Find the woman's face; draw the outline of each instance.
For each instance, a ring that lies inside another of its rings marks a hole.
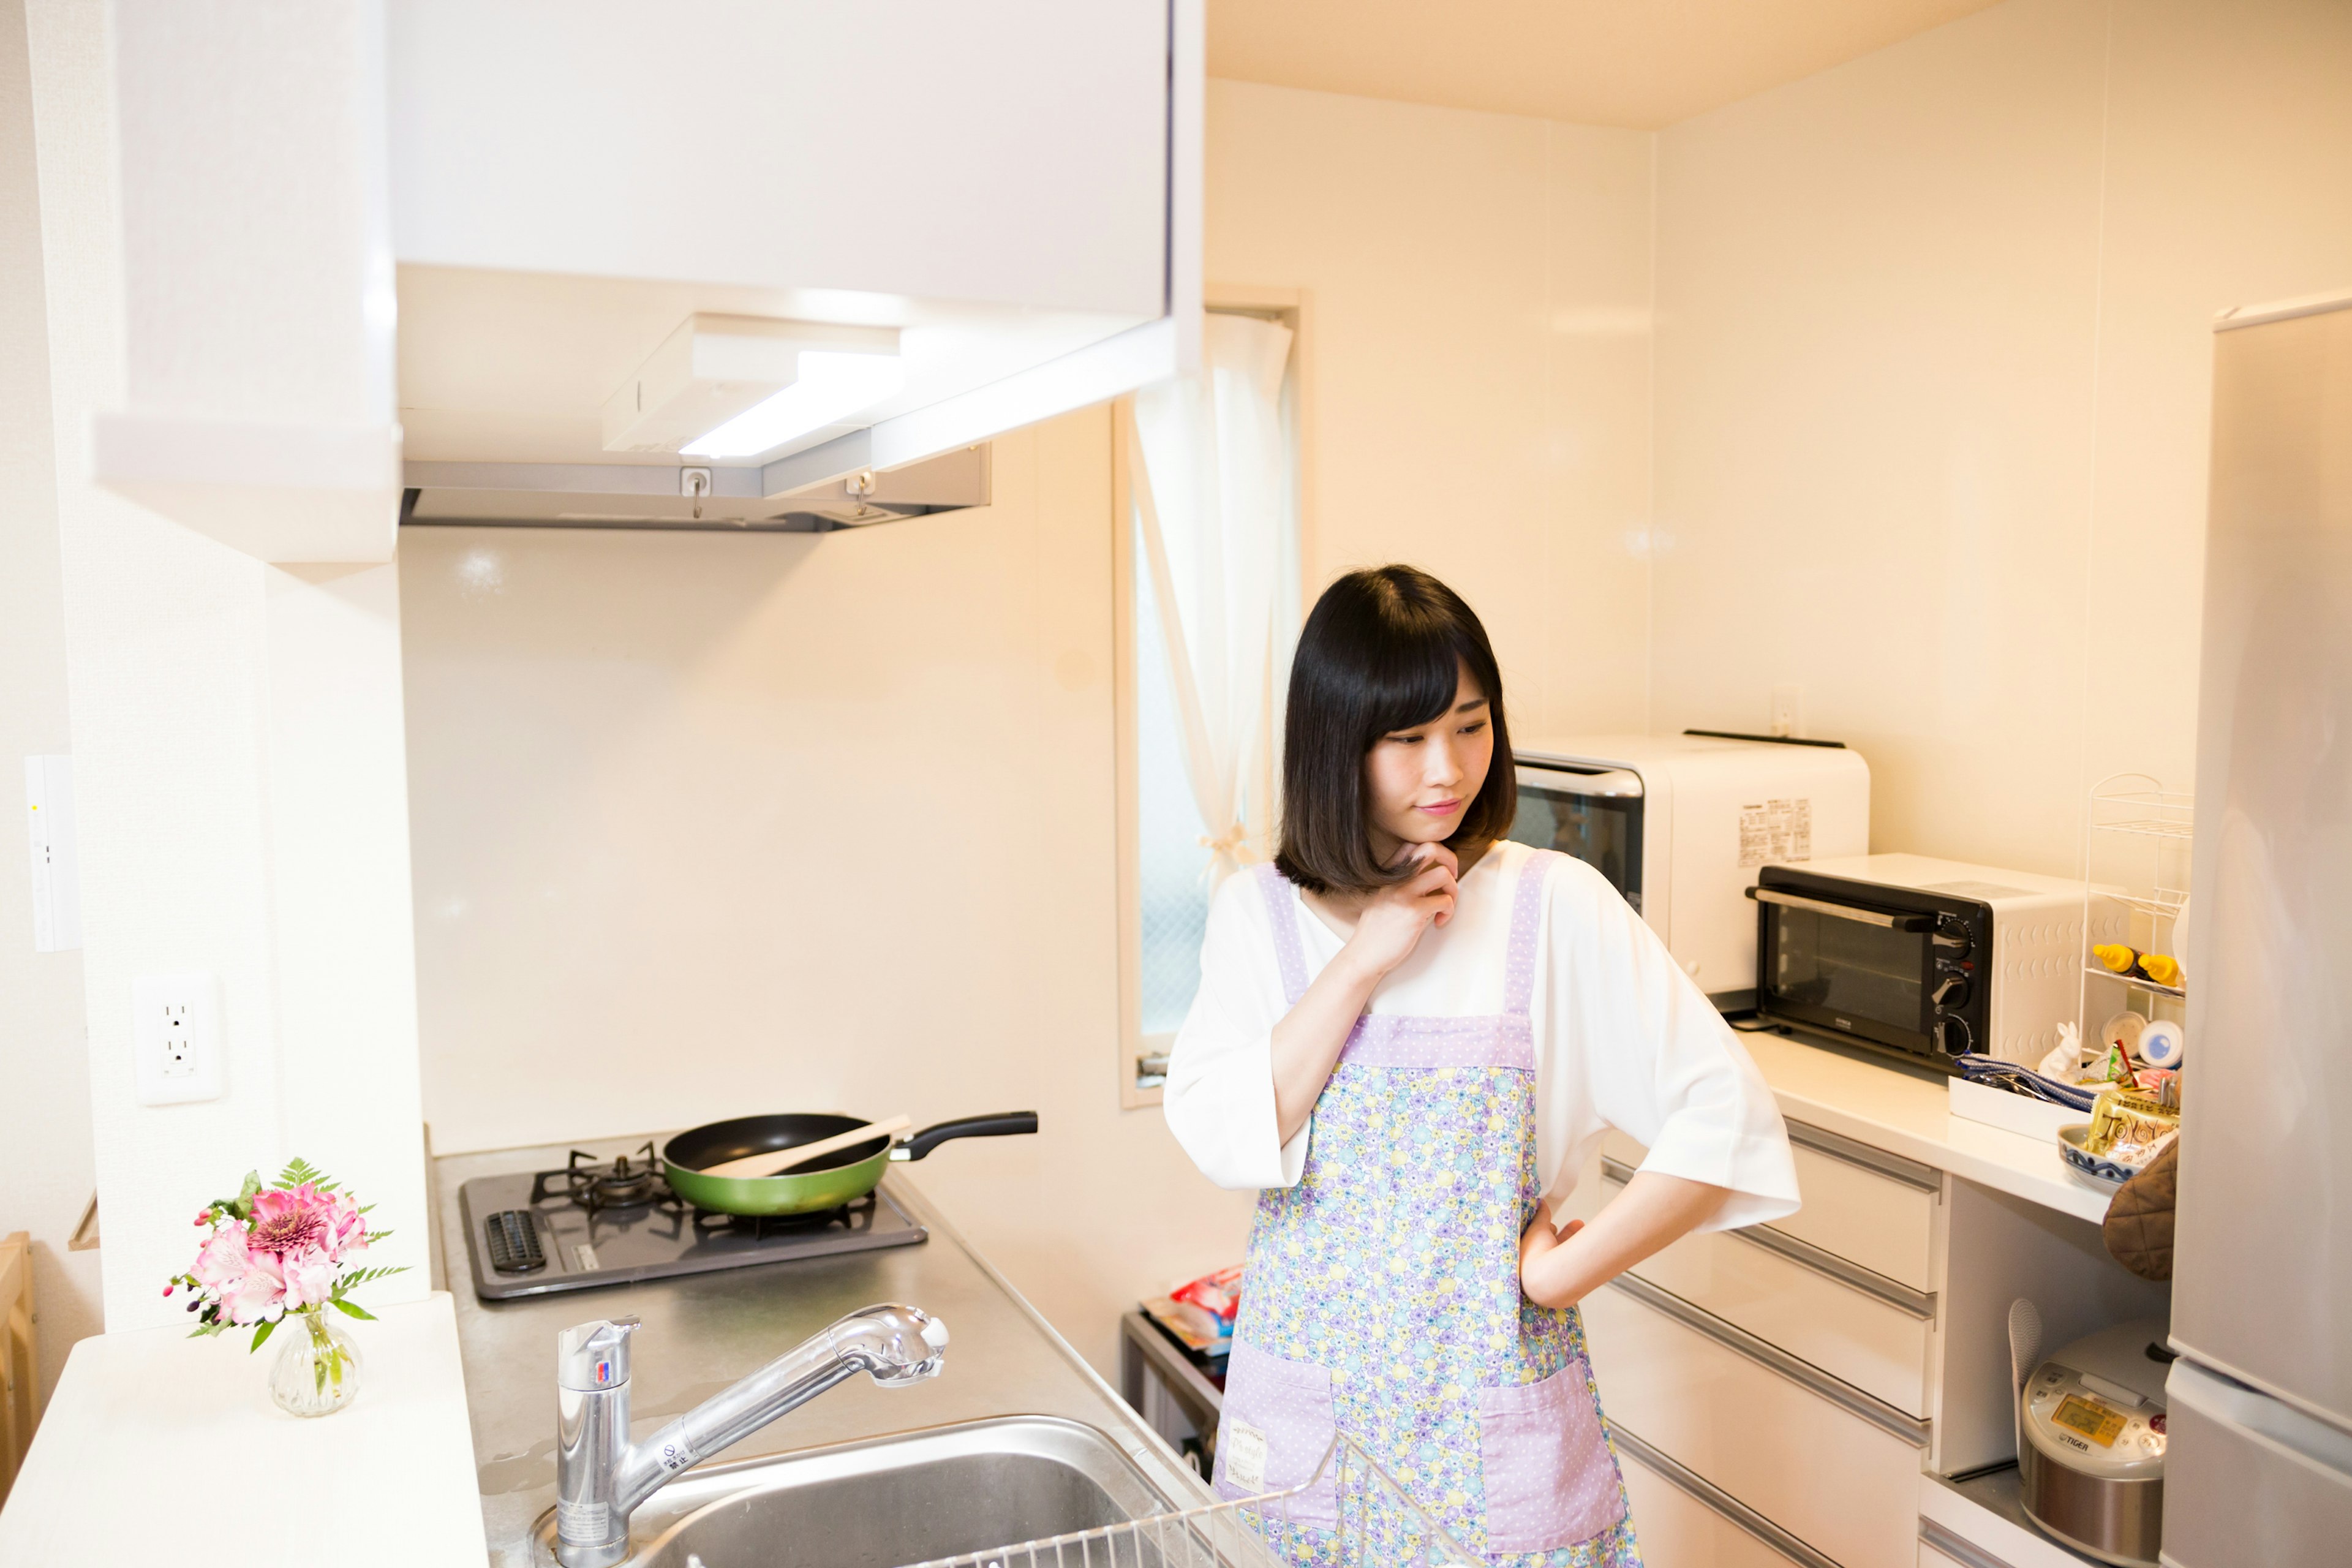
[[[1443,841],[1453,835],[1486,778],[1493,753],[1493,731],[1487,699],[1464,666],[1459,666],[1454,702],[1444,714],[1419,727],[1390,733],[1376,741],[1366,760],[1366,775],[1370,830],[1374,853],[1385,865],[1408,845]]]

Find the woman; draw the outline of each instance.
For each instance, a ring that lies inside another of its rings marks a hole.
[[[1581,1297],[1693,1228],[1743,1226],[1790,1213],[1799,1200],[1782,1122],[1759,1074],[1715,1011],[1606,880],[1580,861],[1504,841],[1516,798],[1499,673],[1482,626],[1460,597],[1423,572],[1391,565],[1341,577],[1309,615],[1293,665],[1286,724],[1281,844],[1275,864],[1229,879],[1213,902],[1202,947],[1201,988],[1172,1053],[1165,1101],[1169,1124],[1197,1164],[1221,1186],[1261,1189],[1217,1443],[1216,1486],[1228,1499],[1295,1487],[1313,1474],[1337,1424],[1465,1547],[1511,1563],[1565,1568],[1640,1562],[1576,1307]],[[1353,1511],[1344,1544],[1333,1526],[1364,1500],[1336,1495],[1328,1477],[1263,1521],[1270,1541],[1297,1563],[1355,1563]],[[1612,1125],[1649,1146],[1642,1171],[1589,1225],[1552,1221],[1602,1129]]]

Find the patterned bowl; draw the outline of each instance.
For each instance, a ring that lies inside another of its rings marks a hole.
[[[2104,1156],[2089,1152],[2083,1145],[2090,1131],[2090,1123],[2068,1124],[2058,1130],[2057,1138],[2061,1156],[2073,1173],[2094,1185],[2112,1191],[2137,1173],[2137,1169]]]

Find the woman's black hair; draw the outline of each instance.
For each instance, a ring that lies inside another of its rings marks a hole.
[[[1346,574],[1325,590],[1305,624],[1292,665],[1285,724],[1282,821],[1276,867],[1287,879],[1313,892],[1360,892],[1401,881],[1406,873],[1383,867],[1373,857],[1366,798],[1366,758],[1381,737],[1428,723],[1454,707],[1463,668],[1487,700],[1495,750],[1487,776],[1447,844],[1461,847],[1498,839],[1510,826],[1516,808],[1516,788],[1499,671],[1485,630],[1466,603],[1441,581],[1412,566],[1394,564]]]

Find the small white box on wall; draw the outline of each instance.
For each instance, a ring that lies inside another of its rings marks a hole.
[[[48,754],[26,757],[26,782],[35,952],[77,951],[82,944],[71,762],[69,754]]]

